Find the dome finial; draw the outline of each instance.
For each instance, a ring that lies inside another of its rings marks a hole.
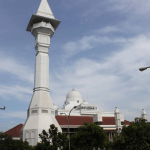
[[[72,91],[75,91],[74,87]]]

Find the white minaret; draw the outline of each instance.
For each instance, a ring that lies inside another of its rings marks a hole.
[[[114,114],[115,118],[116,128],[118,135],[120,134],[121,130],[121,122],[119,110],[116,106],[115,108]]]
[[[23,141],[27,140],[28,141],[30,145],[36,145],[38,141],[39,142],[42,140],[39,138],[39,134],[41,133],[43,129],[47,131],[50,127],[51,124],[55,124],[55,125],[61,133],[61,129],[56,119],[55,118],[55,109],[52,102],[49,92],[49,53],[50,39],[53,35],[60,22],[60,21],[55,19],[47,1],[48,0],[42,0],[36,15],[32,15],[32,16],[28,25],[27,30],[28,31],[32,33],[32,34],[35,38],[36,60],[35,73],[34,90],[31,102],[30,103],[27,114],[27,118],[22,129],[21,128],[20,136]]]
[[[148,120],[148,119],[146,111],[143,109],[142,108],[141,118],[146,120],[147,122]]]

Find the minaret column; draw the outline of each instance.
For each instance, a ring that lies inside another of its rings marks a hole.
[[[48,91],[49,93],[49,58],[48,53],[49,55],[50,38],[54,34],[54,30],[53,26],[49,23],[43,22],[43,21],[39,23],[33,25],[31,32],[35,38],[35,43],[36,55],[36,59],[35,76],[34,87],[34,91]]]

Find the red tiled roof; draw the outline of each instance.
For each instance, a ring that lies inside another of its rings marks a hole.
[[[83,125],[84,121],[85,122],[93,123],[93,117],[91,116],[70,116],[69,119],[69,125]],[[56,116],[57,122],[58,120],[59,125],[68,125],[67,117],[65,116]]]
[[[103,120],[102,124],[105,125],[115,125],[115,117],[102,117],[102,122]]]
[[[20,133],[21,129],[23,126],[23,124],[20,124],[16,126],[2,134],[7,134],[12,136],[13,137],[20,137]]]
[[[129,125],[131,124],[131,122],[126,120],[124,120],[124,124]]]

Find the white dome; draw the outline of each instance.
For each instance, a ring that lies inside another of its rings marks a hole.
[[[66,97],[66,101],[71,101],[82,100],[81,94],[77,91],[73,89],[73,90],[68,93]]]

